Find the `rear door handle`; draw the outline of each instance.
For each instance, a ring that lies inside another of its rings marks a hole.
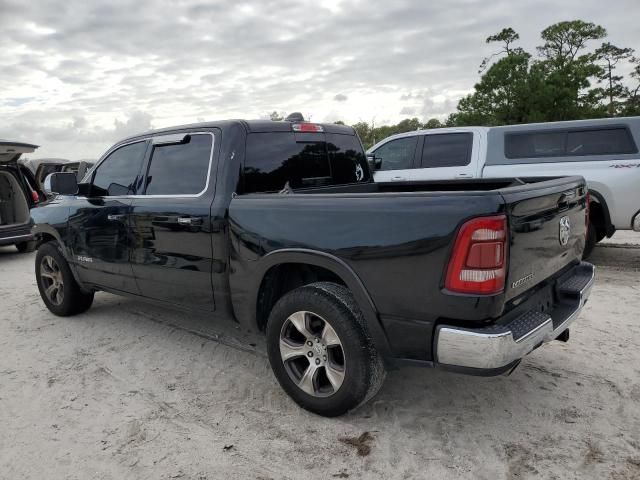
[[[127,215],[123,214],[108,214],[107,219],[111,221],[121,221],[125,219]]]
[[[472,178],[472,175],[467,173],[460,173],[455,176],[457,178]]]
[[[395,176],[391,178],[391,181],[404,181],[407,179],[404,177],[399,176]]]

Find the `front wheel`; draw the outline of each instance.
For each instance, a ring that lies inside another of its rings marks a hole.
[[[270,364],[279,383],[289,396],[303,408],[324,416],[338,416],[360,405],[375,395],[383,383],[385,372],[382,361],[368,337],[364,320],[350,291],[341,285],[325,282],[320,282],[301,287],[285,295],[277,302],[270,315],[267,327],[267,346]]]
[[[72,316],[83,312],[89,309],[93,302],[94,292],[84,292],[76,281],[65,258],[55,243],[50,242],[44,244],[39,248],[36,256],[35,269],[37,284],[42,299],[49,310],[57,316]]]

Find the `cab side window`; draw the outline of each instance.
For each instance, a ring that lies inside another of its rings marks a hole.
[[[197,195],[202,193],[206,188],[212,152],[213,138],[210,134],[194,134],[186,137],[185,141],[179,144],[155,146],[151,155],[150,164],[148,168],[146,183],[146,195]]]
[[[426,168],[468,166],[471,160],[473,133],[464,133],[432,134],[426,135],[423,148],[422,157],[422,167]]]
[[[94,174],[91,189],[91,196],[114,196],[131,195],[136,193],[136,184],[139,177],[142,164],[147,143],[143,141],[123,146],[110,154],[97,168]]]
[[[380,170],[400,170],[413,168],[413,161],[419,136],[410,136],[393,140],[383,145],[373,153],[377,161],[381,161],[380,166]]]

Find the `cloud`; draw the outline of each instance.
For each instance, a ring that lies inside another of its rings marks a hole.
[[[56,149],[47,149],[48,152],[55,152],[57,157],[70,159],[91,158],[97,158],[103,153],[114,143],[129,136],[153,129],[151,114],[144,112],[134,111],[121,118],[114,118],[111,126],[101,127],[89,123],[85,117],[75,116],[69,121],[64,121],[58,124],[49,112],[28,112],[21,115],[15,122],[3,125],[2,134],[4,138],[33,142],[40,145],[37,156],[43,156],[40,150],[47,145],[55,145]]]
[[[413,116],[416,114],[417,110],[416,108],[412,107],[408,107],[404,106],[400,111],[400,115]]]
[[[152,126],[151,122],[152,118],[150,114],[145,112],[133,112],[125,121],[121,121],[115,118],[114,125],[114,136],[118,138],[122,138],[146,131],[151,130]]]
[[[523,47],[532,50],[539,42],[539,32],[551,23],[576,17],[602,24],[610,31],[609,40],[616,45],[638,47],[636,18],[632,15],[619,15],[619,11],[635,11],[637,0],[620,0],[614,9],[603,9],[598,0],[528,0],[520,2],[497,0],[489,4],[480,0],[453,0],[448,2],[333,0],[268,0],[252,3],[192,0],[147,0],[35,2],[0,0],[0,47],[4,71],[0,78],[0,136],[33,141],[42,145],[39,156],[96,157],[118,136],[150,128],[193,122],[198,119],[253,118],[274,110],[285,112],[299,111],[314,118],[338,118],[352,124],[358,121],[396,122],[406,115],[445,116],[455,108],[457,100],[474,86],[480,61],[494,50],[483,39],[508,25],[520,32]]]

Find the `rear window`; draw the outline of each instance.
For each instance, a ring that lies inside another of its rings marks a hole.
[[[520,133],[513,133],[505,135],[505,156],[512,159],[519,158],[582,156],[637,153],[637,149],[628,129],[624,127],[613,128],[570,130],[555,130]]]
[[[248,135],[247,139],[245,163],[243,171],[244,193],[265,192],[276,192],[282,190],[287,183],[294,189],[300,189],[363,182],[369,181],[368,172],[363,151],[357,137],[351,135],[281,132],[275,133],[253,133]]]
[[[437,134],[425,135],[422,157],[422,168],[448,167],[463,166],[470,164],[473,138],[473,133],[451,133],[449,134]]]

